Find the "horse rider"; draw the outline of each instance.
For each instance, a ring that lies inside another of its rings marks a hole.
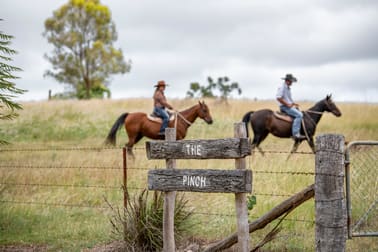
[[[168,126],[169,120],[169,115],[167,111],[166,112],[166,108],[173,110],[173,107],[168,103],[164,94],[164,91],[167,85],[164,80],[162,80],[157,82],[157,84],[153,87],[156,87],[153,97],[154,103],[154,107],[153,111],[158,117],[162,118],[163,122],[161,126],[160,130],[158,134],[160,136],[165,136],[165,130]]]
[[[292,125],[292,135],[295,140],[302,140],[306,138],[306,137],[300,134],[301,124],[301,123],[303,116],[302,112],[298,109],[299,105],[293,101],[291,93],[291,86],[293,82],[297,82],[297,79],[291,74],[285,74],[287,75],[283,78],[284,82],[278,89],[276,97],[281,111],[289,115],[294,118]]]

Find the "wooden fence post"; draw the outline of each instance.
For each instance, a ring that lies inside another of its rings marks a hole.
[[[124,206],[125,210],[127,208],[128,196],[127,179],[127,147],[123,147],[123,184],[124,202]]]
[[[316,225],[315,242],[316,252],[332,251],[345,251],[347,229],[346,204],[344,190],[344,179],[345,175],[344,168],[344,137],[341,135],[329,134],[319,135],[316,139],[315,182],[315,206],[316,212],[315,221]]]
[[[176,191],[171,191],[169,192],[165,192],[164,202],[163,225],[163,252],[175,252],[174,224],[174,216]],[[166,141],[176,141],[176,128],[166,128],[165,133],[165,137]],[[167,169],[172,169],[176,168],[176,159],[167,159],[166,161]]]
[[[238,233],[238,251],[245,252],[251,251],[249,249],[250,238],[249,234],[248,213],[247,203],[246,197],[246,193],[235,193],[235,202],[237,219]],[[246,129],[244,123],[234,123],[234,137],[239,138],[246,138]],[[236,158],[235,161],[235,169],[246,169],[246,158]]]

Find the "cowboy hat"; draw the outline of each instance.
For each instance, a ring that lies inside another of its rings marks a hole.
[[[164,80],[159,80],[161,81],[158,81],[156,85],[153,87],[167,86],[169,85],[167,84],[166,84]]]
[[[283,78],[280,78],[286,81],[287,80],[294,82],[297,82],[297,78],[296,78],[291,74],[285,74],[287,75]]]

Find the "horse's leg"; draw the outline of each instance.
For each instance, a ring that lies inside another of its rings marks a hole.
[[[127,146],[127,150],[128,154],[133,158],[131,159],[135,159],[135,156],[132,150],[132,147],[143,138],[143,135],[140,133],[139,133],[134,137],[129,137],[129,142],[125,145]]]
[[[251,150],[253,154],[255,148],[259,149],[258,150],[262,155],[263,157],[264,155],[264,151],[259,147],[255,144],[251,144]]]
[[[265,154],[265,153],[262,149],[261,147],[257,146],[256,147],[262,155],[263,157]]]
[[[135,143],[134,137],[130,137],[129,135],[129,140],[127,144],[126,145],[127,149],[127,153],[129,157],[131,157],[134,161],[135,157],[134,154],[132,150],[133,147]]]
[[[134,161],[135,157],[134,154],[132,150],[132,148],[133,146],[128,143],[126,144],[127,148],[127,152],[128,156],[132,158]]]
[[[309,139],[308,143],[311,148],[313,153],[315,154],[316,151],[313,139],[313,137],[309,137]]]
[[[263,151],[259,146],[260,143],[258,142],[258,138],[254,137],[254,138],[251,144],[251,151],[253,152],[256,147],[258,150],[262,155],[263,156],[264,156],[264,152]]]
[[[295,141],[291,150],[286,160],[290,160],[289,159],[291,155],[292,154],[297,151],[298,148],[301,142],[301,140],[295,140]]]
[[[265,140],[265,139],[269,133],[268,131],[265,131],[259,134],[254,134],[254,137],[252,143],[252,151],[255,148],[257,148],[262,155],[263,157],[265,153],[264,152],[260,146],[259,146],[262,141]]]

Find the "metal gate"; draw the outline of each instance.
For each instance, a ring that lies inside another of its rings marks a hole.
[[[378,141],[356,141],[348,144],[345,154],[346,182],[346,187],[348,215],[348,238],[366,236],[378,236]]]

